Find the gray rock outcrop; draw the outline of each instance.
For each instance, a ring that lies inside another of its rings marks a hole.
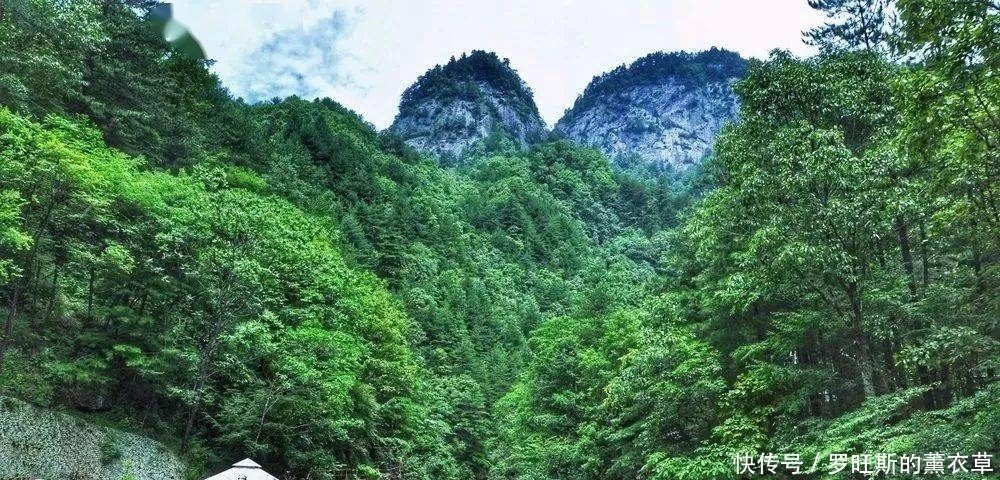
[[[493,135],[501,135],[523,149],[547,136],[545,126],[539,115],[530,90],[511,67],[506,59],[502,60],[493,53],[474,50],[470,55],[435,67],[419,78],[404,94],[400,106],[400,111],[389,130],[417,150],[439,156],[460,157],[472,145]]]
[[[6,479],[139,480],[184,480],[186,467],[177,456],[161,444],[148,438],[92,424],[74,416],[33,407],[21,401],[7,397],[0,397],[0,478]]]
[[[674,53],[670,54],[658,53],[640,59],[628,67],[624,66],[595,78],[555,127],[557,135],[597,148],[613,159],[628,155],[632,155],[660,170],[683,171],[699,163],[709,154],[715,137],[724,124],[737,118],[739,104],[731,86],[742,76],[747,63],[735,53],[712,49],[698,54]]]

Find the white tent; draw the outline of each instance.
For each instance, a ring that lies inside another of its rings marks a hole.
[[[264,471],[259,464],[248,458],[234,464],[231,469],[221,472],[204,480],[278,480],[277,478]]]

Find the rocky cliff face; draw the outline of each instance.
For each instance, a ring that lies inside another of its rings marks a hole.
[[[31,478],[95,480],[115,479],[156,480],[181,480],[185,478],[185,466],[179,458],[162,445],[150,439],[104,427],[94,425],[73,416],[37,408],[15,399],[0,396],[0,479],[27,479]]]
[[[502,135],[523,148],[547,136],[544,124],[539,115],[530,90],[511,67],[506,59],[501,60],[493,53],[474,51],[469,55],[435,67],[422,76],[404,92],[399,113],[389,130],[417,150],[445,157],[459,157],[472,145],[492,135]]]
[[[723,124],[736,118],[738,111],[738,100],[732,90],[732,84],[744,74],[747,62],[734,52],[714,49],[697,54],[677,53],[655,53],[638,60],[628,67],[623,66],[595,78],[555,127],[556,134],[599,149],[613,159],[631,155],[659,170],[682,171],[700,163],[710,152],[713,141]]]

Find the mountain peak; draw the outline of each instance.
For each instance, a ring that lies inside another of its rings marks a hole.
[[[471,145],[494,134],[504,135],[523,148],[545,136],[545,129],[530,89],[511,66],[508,59],[499,57],[496,53],[474,50],[457,59],[453,57],[445,65],[436,65],[418,78],[402,95],[398,114],[389,130],[418,150],[442,156],[459,156]]]
[[[747,67],[747,61],[734,52],[713,48],[699,53],[675,52],[656,52],[638,59],[628,66],[623,65],[594,78],[555,126],[557,134],[599,149],[612,158],[635,156],[659,169],[684,170],[699,163],[708,155],[715,136],[725,122],[735,119],[738,111],[737,98],[731,87],[734,81],[742,77]]]

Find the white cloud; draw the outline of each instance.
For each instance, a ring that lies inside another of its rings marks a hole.
[[[351,85],[350,72],[344,67],[342,59],[346,56],[339,44],[347,29],[347,22],[343,13],[337,10],[330,17],[321,19],[307,28],[293,28],[276,33],[251,51],[237,68],[231,81],[233,91],[251,102],[268,99],[276,95],[294,94],[307,98],[323,96],[340,86]]]
[[[808,7],[805,0],[620,0],[613,2],[554,0],[497,0],[485,1],[297,0],[257,2],[236,0],[175,0],[174,14],[198,37],[209,56],[219,61],[214,69],[235,94],[266,98],[296,93],[306,96],[328,96],[359,112],[381,129],[393,119],[401,92],[429,67],[472,49],[492,50],[508,58],[533,90],[543,117],[551,126],[594,76],[656,50],[700,50],[715,46],[736,50],[746,56],[765,57],[771,48],[784,48],[803,55],[812,51],[801,43],[801,32],[823,21],[822,16]]]

